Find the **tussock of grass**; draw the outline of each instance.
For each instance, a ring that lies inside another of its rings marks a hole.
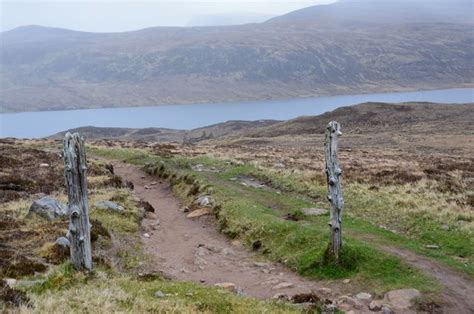
[[[138,205],[134,202],[130,191],[126,189],[107,189],[98,191],[90,196],[89,204],[90,206],[90,218],[99,220],[103,224],[105,228],[109,230],[113,233],[119,235],[131,234],[136,233],[139,229],[139,222],[144,213],[143,209],[136,206]],[[117,212],[106,209],[99,209],[94,206],[94,203],[101,200],[111,200],[124,207],[124,212]]]
[[[97,268],[92,275],[85,275],[79,272],[74,272],[69,264],[63,264],[50,273],[42,283],[26,289],[31,295],[32,308],[22,307],[19,312],[64,313],[79,312],[98,313],[115,313],[119,312],[136,313],[154,312],[161,313],[298,313],[298,309],[292,306],[270,302],[264,302],[249,298],[243,298],[229,292],[212,287],[205,287],[196,284],[184,282],[175,282],[159,279],[148,281],[140,281],[129,275],[123,275]],[[158,298],[153,296],[157,290],[164,293],[166,297]]]

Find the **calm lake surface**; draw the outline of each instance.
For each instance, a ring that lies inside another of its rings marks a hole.
[[[461,103],[474,102],[474,89],[470,88],[394,93],[334,96],[274,101],[261,101],[184,105],[171,105],[151,107],[138,107],[103,109],[93,109],[58,111],[30,112],[0,114],[0,137],[35,138],[48,136],[67,129],[84,126],[141,128],[150,127],[160,127],[178,129],[190,129],[205,126],[230,120],[259,120],[264,119],[285,120],[304,115],[317,115],[344,106],[348,106],[370,101],[393,103],[411,101],[424,101],[442,103]]]

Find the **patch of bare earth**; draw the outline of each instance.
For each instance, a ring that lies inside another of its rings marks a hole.
[[[138,197],[150,203],[156,210],[156,214],[148,214],[142,222],[146,236],[142,238],[145,250],[154,257],[156,271],[160,271],[173,278],[204,283],[211,285],[222,283],[231,283],[235,285],[235,290],[245,295],[265,299],[270,298],[280,293],[290,295],[303,293],[318,292],[328,297],[336,297],[335,289],[327,289],[328,285],[324,282],[312,281],[301,278],[297,275],[280,264],[259,261],[258,255],[243,248],[238,241],[231,241],[218,231],[213,217],[209,215],[193,218],[187,218],[187,213],[183,212],[177,199],[173,196],[170,186],[166,183],[160,182],[152,185],[157,179],[146,175],[142,170],[137,167],[117,162],[114,166],[115,172],[135,184],[135,192]]]

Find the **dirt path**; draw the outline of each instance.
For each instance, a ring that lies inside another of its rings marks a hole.
[[[248,251],[237,243],[232,243],[216,229],[214,220],[211,215],[190,219],[180,210],[181,206],[172,193],[169,185],[147,175],[137,167],[121,163],[114,163],[115,173],[134,183],[135,193],[139,198],[147,201],[155,208],[156,217],[144,219],[142,225],[151,237],[143,239],[145,250],[156,258],[157,268],[166,274],[177,279],[204,283],[212,285],[218,283],[234,283],[238,291],[245,295],[263,299],[268,299],[278,293],[284,293],[290,295],[314,291],[320,295],[328,290],[322,289],[327,287],[321,282],[302,279],[297,275],[280,264],[261,262],[258,255]],[[290,283],[291,287],[276,289],[276,285]],[[154,232],[152,227],[157,224],[159,219],[159,227]],[[152,189],[144,189],[145,184]],[[159,181],[154,185],[150,184]]]
[[[231,282],[246,295],[264,299],[270,298],[278,293],[286,293],[290,294],[313,291],[326,287],[322,284],[314,281],[305,280],[278,264],[258,262],[258,256],[241,247],[236,243],[232,244],[227,238],[216,229],[213,217],[209,215],[191,219],[182,212],[180,204],[173,195],[168,184],[161,183],[155,178],[150,177],[137,167],[117,162],[114,167],[116,173],[130,181],[135,185],[135,194],[140,198],[147,201],[155,208],[157,219],[147,218],[143,219],[143,226],[146,231],[152,230],[158,218],[160,223],[157,231],[149,231],[150,238],[144,238],[145,250],[155,256],[161,271],[177,279],[201,282],[211,284]],[[278,283],[292,283],[293,287],[278,289],[273,289]],[[144,189],[145,184],[152,189]],[[150,184],[158,181],[154,186]]]
[[[339,283],[328,283],[304,279],[280,264],[259,261],[259,255],[248,251],[237,243],[231,242],[217,230],[213,217],[207,216],[191,219],[180,210],[181,206],[172,193],[168,184],[147,175],[137,166],[115,162],[114,167],[116,173],[134,184],[136,196],[149,202],[156,209],[156,216],[145,218],[142,224],[150,238],[143,237],[145,251],[154,257],[156,269],[178,280],[192,281],[212,285],[219,283],[233,283],[240,294],[263,299],[268,299],[279,293],[290,295],[313,292],[320,296],[336,301],[341,295],[341,289],[347,292],[348,288]],[[409,264],[425,271],[442,283],[446,290],[442,293],[444,313],[474,313],[474,286],[472,281],[461,274],[428,258],[420,256],[410,251],[384,245],[382,249],[389,253],[399,256]],[[361,313],[370,313],[366,305],[354,312]],[[343,310],[356,309],[348,305]],[[144,189],[145,184],[152,189]],[[159,221],[159,227],[154,227]]]
[[[437,280],[443,285],[444,290],[441,296],[445,313],[468,313],[466,314],[474,313],[474,282],[462,274],[430,259],[426,257],[420,256],[411,251],[389,246],[381,246],[381,249],[391,254],[398,256],[408,264],[424,271]]]
[[[369,234],[353,234],[353,236],[359,239],[371,242],[380,249],[390,254],[400,257],[406,263],[413,267],[421,270],[437,280],[444,288],[442,293],[436,303],[443,305],[443,313],[470,314],[474,313],[474,281],[464,274],[427,257],[421,256],[407,249],[380,244],[376,244],[379,240],[374,236]]]

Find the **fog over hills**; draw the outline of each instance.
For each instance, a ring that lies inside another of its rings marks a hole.
[[[28,26],[1,33],[0,84],[1,91],[0,106],[2,111],[18,111],[133,106],[285,98],[337,94],[458,87],[474,84],[474,39],[471,1],[423,1],[386,1],[364,0],[347,0],[329,5],[314,6],[271,19],[264,23],[233,26],[198,27],[159,27],[121,33],[91,33],[35,26]]]
[[[473,23],[474,6],[472,0],[432,0],[428,1],[424,0],[343,0],[329,5],[323,5],[315,6],[294,11],[279,17],[274,18],[268,22],[281,22],[285,21],[294,23],[311,22],[323,26],[324,24],[349,23],[354,22],[372,24],[390,24],[413,23]]]

